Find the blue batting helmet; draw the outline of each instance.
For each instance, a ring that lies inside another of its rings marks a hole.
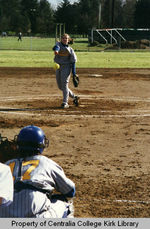
[[[46,137],[42,129],[38,127],[33,125],[29,125],[21,129],[20,133],[16,136],[16,138],[15,136],[19,151],[26,152],[26,151],[29,152],[29,151],[34,154],[39,153],[43,154],[42,153],[44,149],[45,148],[49,146],[49,141]]]

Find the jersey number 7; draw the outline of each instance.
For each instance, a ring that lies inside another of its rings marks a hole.
[[[22,167],[28,166],[27,167],[27,168],[21,178],[21,180],[28,180],[32,177],[30,175],[33,170],[39,165],[39,160],[31,160],[29,161],[23,161],[22,163]],[[9,164],[13,177],[14,181],[16,177],[17,179],[17,175],[15,171],[16,171],[16,165],[17,167],[16,163],[17,164],[16,161],[12,162]]]

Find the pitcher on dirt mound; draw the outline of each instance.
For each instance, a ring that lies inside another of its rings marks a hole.
[[[68,86],[70,78],[71,72],[72,71],[73,78],[72,76],[73,83],[75,87],[78,87],[79,82],[79,78],[77,74],[76,73],[76,69],[75,64],[77,60],[77,59],[76,55],[74,51],[69,45],[70,40],[71,40],[69,35],[67,34],[63,34],[61,38],[61,41],[56,43],[56,44],[53,48],[54,53],[55,57],[54,58],[54,62],[58,64],[56,65],[59,66],[56,70],[56,79],[58,87],[63,93],[63,100],[61,106],[63,108],[69,108],[68,100],[70,96],[73,100],[73,102],[77,107],[79,104],[79,97],[74,94],[69,88]]]

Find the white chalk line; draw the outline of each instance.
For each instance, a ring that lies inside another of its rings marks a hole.
[[[150,102],[150,98],[133,97],[105,97],[100,95],[96,95],[97,94],[93,95],[80,95],[78,96],[82,99],[93,99],[97,100],[98,99],[107,100],[124,101],[142,102]],[[16,96],[2,97],[1,96],[0,101],[10,101],[27,100],[38,100],[42,98],[49,99],[53,97],[59,97],[62,95],[56,94],[51,94],[53,95],[46,94],[44,95],[34,95],[27,97],[29,96]]]
[[[99,111],[99,114],[97,114],[97,111],[93,111],[93,114],[87,115],[89,114],[82,114],[80,110],[75,111],[77,110],[69,111],[69,109],[67,114],[61,114],[66,112],[66,110],[60,109],[60,110],[53,108],[53,112],[54,111],[58,113],[49,114],[52,116],[58,117],[62,116],[63,117],[68,117],[68,115],[71,117],[78,117],[80,116],[82,118],[97,118],[114,117],[118,118],[129,117],[150,117],[150,110],[132,110],[133,113],[134,112],[140,112],[137,114],[132,114],[131,115],[131,111],[116,111],[116,113],[120,113],[118,114],[109,114],[107,113],[112,113],[112,111],[105,110]],[[17,108],[11,107],[4,107],[0,106],[0,109],[4,109],[2,110],[0,110],[0,113],[13,114],[23,115],[34,116],[43,116],[47,115],[45,114],[38,113],[40,109],[38,110],[31,108],[31,110],[29,108],[29,111],[30,112],[19,112],[24,110],[24,111],[28,110],[28,109]],[[45,111],[50,111],[50,109],[45,109]],[[33,109],[35,113],[32,112],[32,114],[30,111],[33,111]],[[143,112],[148,112],[147,114]],[[44,111],[44,109],[40,110],[43,111]],[[6,111],[4,110],[5,108],[6,110]],[[130,112],[130,114],[128,114],[129,112]],[[141,113],[142,112],[142,115]],[[100,114],[101,113],[103,114]]]
[[[41,116],[41,114],[28,113],[26,112],[27,113],[21,112],[16,112],[4,111],[0,111],[0,113],[11,114],[15,115],[13,114],[21,115],[34,116],[36,115],[37,116]]]
[[[117,118],[132,118],[139,117],[137,118],[142,117],[150,117],[150,114],[138,115],[133,115],[135,114],[131,115],[83,115],[81,114],[77,115],[73,114],[75,115],[62,114],[58,115],[60,114],[53,114],[50,116],[61,117],[73,117],[88,118],[114,118],[112,117]]]
[[[146,110],[138,109],[139,110],[133,109],[135,110],[131,110],[123,111],[125,110],[120,111],[116,111],[114,112],[118,114],[109,114],[107,113],[112,113],[112,111],[106,110],[101,110],[100,109],[99,114],[97,114],[98,112],[97,111],[93,111],[93,114],[88,115],[80,114],[81,111],[77,111],[73,110],[74,111],[68,111],[70,112],[69,114],[70,117],[75,117],[79,116],[84,118],[85,117],[99,117],[97,118],[106,117],[114,117],[118,118],[125,117],[150,117],[150,110]],[[22,100],[20,101],[27,100],[37,100],[41,98],[48,98],[61,96],[57,94],[49,95],[45,94],[47,95],[37,95],[39,96],[34,95],[29,97],[25,96],[17,96],[1,97],[0,101],[4,101],[2,102],[9,101],[13,101]],[[133,101],[135,102],[139,101],[150,102],[150,98],[145,99],[145,98],[142,99],[138,97],[122,97],[118,98],[114,97],[106,97],[98,96],[96,97],[92,95],[82,95],[79,97],[86,100],[87,99],[95,98],[98,99],[118,100],[127,101]],[[38,110],[31,108],[30,112],[34,110],[35,113],[27,112],[19,112],[19,110],[25,111],[28,110],[28,109],[9,107],[0,106],[0,109],[10,109],[10,111],[6,111],[2,110],[0,112],[3,113],[15,114],[22,115],[27,115],[31,116],[36,115],[40,116],[43,114],[37,114]],[[57,109],[57,114],[55,114],[51,114],[51,116],[59,117],[60,116],[64,116],[64,117],[68,116],[68,114],[62,114],[63,112],[66,112],[66,110],[60,110],[62,109],[58,110]],[[88,104],[87,105],[83,105],[84,107],[88,106]],[[70,114],[72,113],[77,113],[75,114]],[[48,110],[49,109],[44,109],[46,110]],[[52,109],[55,110],[55,108]],[[43,110],[43,109],[41,110],[42,112]],[[61,113],[61,114],[58,114],[59,113]]]
[[[44,108],[46,109],[42,108],[41,109],[39,108],[26,108],[12,107],[4,106],[0,106],[0,112],[6,112],[10,111],[8,112],[15,111],[13,112],[18,111],[37,111],[56,110],[56,109],[51,107],[52,108]],[[114,112],[120,114],[135,113],[135,112],[142,113],[150,113],[150,108],[149,110],[137,109],[133,109],[129,110],[124,110],[116,111]],[[112,113],[112,110],[99,110],[99,113],[108,113]],[[79,113],[80,115],[81,111],[81,110],[71,110],[68,112],[73,113]],[[65,111],[67,110],[59,108],[61,109],[57,109],[57,112],[57,113],[62,112],[60,113],[65,112],[67,112]],[[93,115],[95,114],[93,113],[98,113],[98,111],[96,110],[94,111],[93,109],[92,114],[93,112],[92,116]],[[129,114],[132,115],[141,115],[139,114]],[[86,105],[85,105],[81,107],[86,107]],[[143,114],[146,115],[148,114]]]
[[[78,114],[80,113],[76,114],[64,114],[60,113],[62,114],[49,114],[51,118],[52,117],[70,117],[79,118],[77,117],[84,118],[134,118],[138,117],[136,118],[145,117],[150,117],[150,114],[135,114],[137,115],[133,114],[132,115],[130,114],[126,114],[118,115],[114,114],[110,115],[99,115],[101,114],[96,115],[92,114],[90,115]],[[3,113],[11,115],[21,115],[26,116],[24,115],[31,116],[46,116],[46,114],[32,113],[22,112],[10,111],[12,112],[8,111],[0,111],[0,113]]]
[[[123,203],[128,203],[143,204],[150,204],[150,201],[135,200],[127,200],[121,199],[123,200],[119,199],[121,200],[115,200],[103,199],[97,200],[99,199],[94,199],[94,201],[103,202],[103,201],[106,202],[112,202],[110,203],[115,202],[116,202],[120,203],[118,202]]]
[[[20,101],[27,100],[39,100],[41,98],[46,98],[44,99],[52,97],[57,97],[60,95],[56,95],[52,94],[54,95],[46,95],[32,96],[29,97],[25,96],[18,96],[6,97],[2,97],[1,96],[0,101],[19,101],[22,100]]]

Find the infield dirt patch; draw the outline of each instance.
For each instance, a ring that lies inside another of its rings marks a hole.
[[[125,218],[146,217],[150,217],[150,154],[149,150],[150,142],[150,69],[77,69],[80,79],[80,84],[77,89],[73,88],[72,82],[70,80],[70,87],[80,98],[81,103],[79,107],[75,107],[70,98],[69,102],[70,108],[65,110],[61,109],[62,97],[61,91],[57,88],[54,70],[47,68],[0,68],[0,132],[3,136],[7,136],[10,140],[17,134],[21,128],[27,125],[33,124],[42,128],[50,140],[50,147],[43,153],[62,166],[67,176],[75,182],[76,186],[76,196],[74,200],[75,210],[75,217],[99,217],[114,218],[121,217]]]

